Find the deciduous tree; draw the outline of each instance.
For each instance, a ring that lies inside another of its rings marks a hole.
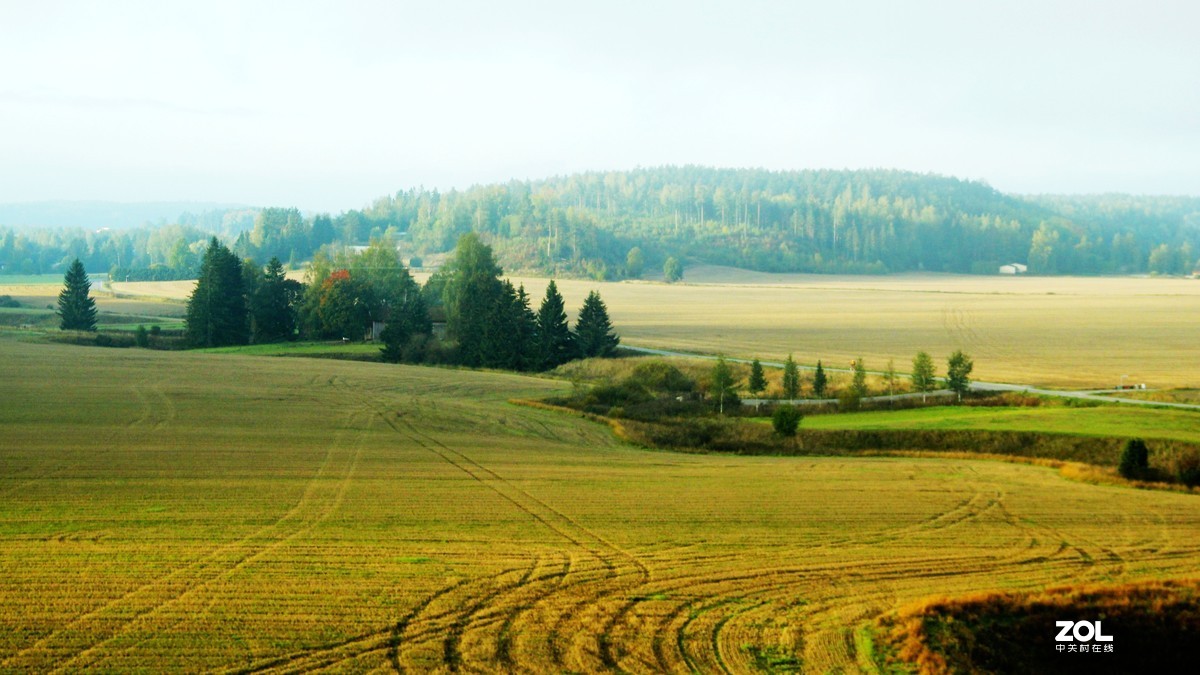
[[[663,270],[664,274],[664,279],[669,283],[673,283],[682,280],[683,276],[683,267],[679,260],[673,256],[666,259]]]
[[[723,415],[725,406],[739,403],[736,391],[736,381],[732,370],[728,363],[723,356],[719,355],[711,373],[710,392],[710,397],[717,402],[718,412]]]
[[[1121,476],[1130,479],[1141,479],[1147,477],[1149,470],[1148,449],[1144,441],[1139,438],[1132,438],[1127,441],[1123,449],[1118,466],[1118,470]]]
[[[949,358],[946,381],[948,387],[956,393],[960,403],[964,393],[970,388],[970,374],[973,369],[973,360],[960,350],[956,350]]]
[[[926,396],[927,392],[932,391],[936,388],[936,378],[935,367],[932,359],[929,354],[923,351],[919,351],[916,355],[913,360],[911,379],[914,390],[922,393],[922,401],[926,400]]]
[[[858,357],[853,363],[853,371],[851,389],[854,394],[860,399],[866,396],[868,392],[867,387],[865,365],[862,357]]]

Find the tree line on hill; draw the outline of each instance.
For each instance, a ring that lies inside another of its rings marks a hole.
[[[380,324],[381,359],[393,362],[434,362],[525,371],[548,370],[576,358],[611,356],[619,343],[600,294],[591,291],[580,310],[574,329],[569,326],[563,299],[552,280],[536,313],[525,290],[504,278],[490,248],[474,233],[461,236],[451,260],[420,287],[388,238],[376,240],[362,251],[343,250],[332,256],[321,251],[309,267],[304,284],[286,278],[279,258],[272,258],[265,270],[239,256],[214,237],[204,255],[196,287],[187,302],[185,337],[192,347],[209,347],[285,341],[297,338],[363,340]]]
[[[194,278],[213,231],[234,241],[232,249],[239,257],[264,260],[276,257],[295,270],[325,246],[359,245],[387,236],[401,244],[409,258],[450,252],[464,233],[478,233],[493,247],[497,261],[508,268],[596,278],[636,278],[659,268],[678,279],[683,259],[765,271],[861,273],[924,271],[994,274],[1003,263],[1025,263],[1034,274],[1186,274],[1192,272],[1200,255],[1200,198],[1120,195],[1019,197],[1002,193],[983,183],[902,171],[774,171],[686,166],[581,174],[535,181],[514,181],[445,192],[414,188],[383,197],[361,210],[305,216],[293,208],[243,209],[181,217],[179,223],[156,228],[87,232],[82,230],[20,231],[0,228],[0,273],[30,274],[59,271],[78,256],[89,270],[109,270],[115,280]]]

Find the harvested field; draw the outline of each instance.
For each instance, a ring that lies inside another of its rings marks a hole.
[[[867,277],[769,274],[715,267],[689,268],[683,284],[560,280],[558,284],[570,311],[577,309],[590,289],[600,290],[616,327],[627,344],[780,361],[792,352],[800,363],[843,366],[861,355],[870,369],[882,370],[890,358],[903,374],[919,349],[930,353],[944,375],[946,356],[960,348],[975,358],[974,379],[1073,389],[1115,387],[1125,374],[1129,383],[1145,383],[1152,387],[1200,387],[1200,361],[1178,357],[1191,351],[1200,323],[1200,280],[1153,278],[1002,277],[920,274]],[[185,298],[195,282],[117,283],[118,292]],[[519,278],[536,302],[543,295],[546,279]]]
[[[868,667],[855,633],[884,612],[922,598],[994,590],[1035,590],[1069,583],[1134,581],[1182,576],[1200,567],[1200,506],[1193,495],[1078,484],[1043,468],[982,461],[895,458],[753,457],[672,454],[622,447],[605,428],[570,416],[507,404],[511,397],[540,398],[570,386],[561,382],[502,374],[344,362],[30,344],[0,339],[0,429],[0,670],[306,671],[310,670],[657,671],[750,672],[768,662],[820,672]]]

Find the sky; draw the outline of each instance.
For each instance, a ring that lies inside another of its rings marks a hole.
[[[338,212],[417,185],[443,189],[588,171],[685,164],[776,169],[895,168],[979,180],[1013,193],[1200,194],[1200,2],[1147,0],[865,1],[496,1],[76,2],[0,0],[0,203],[49,200],[208,201]]]

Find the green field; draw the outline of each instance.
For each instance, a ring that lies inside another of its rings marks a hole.
[[[751,672],[770,663],[820,672],[859,669],[855,630],[895,607],[933,595],[1181,576],[1200,567],[1200,513],[1194,495],[1072,483],[1049,469],[996,462],[897,458],[761,457],[674,454],[623,447],[605,427],[558,413],[512,406],[509,397],[542,398],[570,384],[512,375],[338,361],[75,347],[0,340],[0,429],[0,671],[388,670],[649,671]]]
[[[1169,439],[1200,443],[1200,412],[1125,406],[1106,406],[1085,408],[1061,407],[939,407],[892,411],[880,411],[808,416],[801,422],[804,429],[856,429],[869,430],[892,429],[1018,431],[1108,436]]]

